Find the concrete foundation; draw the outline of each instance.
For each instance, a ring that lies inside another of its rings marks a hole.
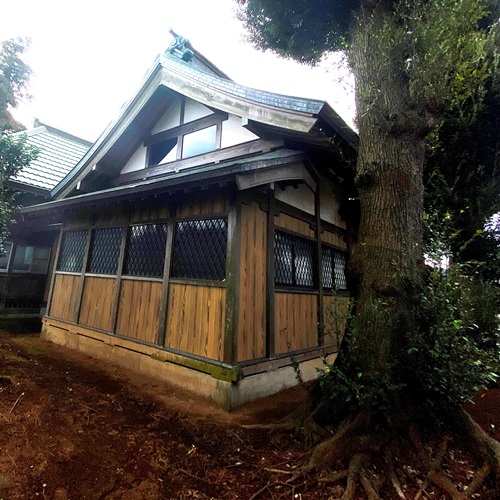
[[[292,387],[298,384],[293,367],[288,365],[273,370],[242,377],[238,367],[227,367],[225,379],[185,366],[187,358],[145,345],[140,344],[110,335],[63,322],[44,318],[41,336],[52,342],[84,353],[98,359],[107,361],[153,378],[176,386],[212,401],[229,411],[248,402],[274,394],[284,389]],[[318,357],[299,364],[303,381],[309,381],[318,377],[317,368],[323,366],[322,358]],[[330,355],[328,361],[333,361],[336,355]]]

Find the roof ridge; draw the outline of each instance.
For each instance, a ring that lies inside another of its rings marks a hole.
[[[69,133],[57,128],[38,121],[39,127],[45,127],[46,130],[50,132],[73,141],[78,142],[83,145],[90,147],[93,143],[82,138]],[[35,130],[37,129],[32,129]]]
[[[228,87],[232,87],[238,89],[243,89],[259,95],[277,98],[284,100],[300,102],[319,105],[324,105],[328,102],[324,100],[311,98],[278,93],[252,87],[240,84],[232,80],[223,78],[207,72],[200,68],[199,68],[168,54],[162,54],[161,58],[167,62],[167,66],[171,69],[170,63],[175,66],[176,65],[190,73],[193,77],[197,73],[201,73],[209,78],[220,84],[226,91],[230,91]],[[251,96],[245,95],[245,98],[262,104],[262,101],[254,99]],[[203,79],[203,84],[210,84],[210,83]]]

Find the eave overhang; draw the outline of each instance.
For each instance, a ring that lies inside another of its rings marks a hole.
[[[51,216],[53,222],[57,222],[67,209],[75,209],[91,204],[95,206],[125,201],[131,201],[165,194],[169,195],[181,190],[205,188],[209,185],[219,185],[229,182],[235,183],[237,174],[254,171],[271,169],[301,163],[307,159],[305,154],[290,150],[280,150],[278,151],[265,153],[251,157],[183,171],[165,177],[133,183],[100,191],[52,201],[21,209],[20,214],[23,219]]]

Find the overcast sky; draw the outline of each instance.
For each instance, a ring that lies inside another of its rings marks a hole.
[[[30,128],[35,117],[48,124],[89,140],[93,141],[117,115],[122,105],[131,98],[140,85],[144,75],[158,54],[164,52],[171,40],[168,30],[170,26],[181,35],[189,39],[193,46],[238,83],[275,92],[327,100],[348,122],[353,114],[353,99],[349,80],[339,84],[340,70],[331,63],[312,69],[267,53],[256,51],[245,41],[243,27],[234,17],[234,0],[145,0],[128,2],[113,0],[88,0],[81,2],[66,0],[19,0],[2,4],[0,23],[0,40],[21,36],[31,38],[31,46],[25,58],[34,72],[29,89],[34,99],[21,105],[16,113],[16,118]]]

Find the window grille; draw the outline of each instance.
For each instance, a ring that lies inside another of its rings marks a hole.
[[[157,277],[163,276],[167,229],[166,224],[131,225],[128,236],[127,254],[125,262],[124,274],[134,276]]]
[[[274,253],[275,267],[275,285],[284,286],[303,288],[313,288],[316,286],[315,273],[315,243],[307,239],[286,233],[275,231],[275,249]]]
[[[63,233],[63,239],[59,256],[57,270],[59,271],[72,272],[81,272],[85,253],[87,231],[82,230],[80,231],[67,231]]]
[[[122,231],[121,227],[97,229],[92,231],[92,236],[89,259],[89,263],[87,269],[88,273],[105,274],[112,275],[117,273],[120,250]]]
[[[328,289],[347,290],[347,283],[345,271],[346,262],[345,259],[345,253],[326,246],[322,246],[322,276],[323,288]]]
[[[226,272],[227,226],[227,220],[222,218],[213,219],[195,220],[177,222],[176,227],[172,260],[171,277],[175,278],[196,279],[219,281],[224,281]]]

